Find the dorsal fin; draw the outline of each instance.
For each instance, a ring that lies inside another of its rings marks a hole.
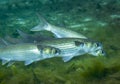
[[[25,33],[18,29],[17,30],[17,31],[22,38],[27,38],[29,35]]]
[[[37,17],[38,15],[39,21],[41,21],[45,24],[49,24],[43,17],[43,15],[42,17],[40,13],[36,13]]]

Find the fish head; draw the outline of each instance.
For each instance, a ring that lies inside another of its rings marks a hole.
[[[89,50],[89,52],[92,52],[98,50],[103,49],[102,43],[98,42],[88,42],[87,41],[86,46]]]
[[[102,43],[94,41],[93,41],[79,42],[78,41],[74,43],[78,46],[79,46],[79,49],[82,50],[87,53],[91,54],[95,56],[103,55],[104,57],[105,53],[103,49]]]
[[[93,55],[96,56],[105,56],[105,51],[103,49],[102,43],[98,42],[88,42],[85,44],[85,48],[84,48],[88,53]]]
[[[95,56],[105,56],[106,54],[104,50],[102,49],[101,49],[88,53],[91,54]]]

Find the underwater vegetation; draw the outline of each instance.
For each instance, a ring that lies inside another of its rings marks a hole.
[[[0,61],[0,84],[120,84],[120,60],[119,62],[120,56],[120,10],[120,1],[118,0],[80,0],[75,0],[74,2],[71,0],[17,0],[19,1],[13,0],[0,0],[0,37],[10,36],[15,38],[19,38],[20,37],[16,30],[17,29],[19,29],[33,35],[37,33],[49,35],[52,35],[48,32],[44,31],[44,33],[40,32],[36,32],[36,33],[28,31],[33,27],[36,26],[39,22],[39,21],[36,15],[36,12],[40,12],[50,23],[63,27],[69,28],[74,31],[79,32],[88,37],[99,41],[103,44],[106,55],[105,57],[99,56],[101,57],[94,57],[90,55],[86,54],[72,59],[70,62],[65,63],[60,59],[62,58],[56,58],[48,59],[38,62],[36,62],[28,66],[23,66],[25,65],[21,62],[17,62],[13,65],[9,67],[7,67],[7,65],[2,66],[2,64]]]

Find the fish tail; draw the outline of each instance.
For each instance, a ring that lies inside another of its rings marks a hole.
[[[36,26],[29,30],[32,31],[37,31],[46,30],[50,31],[50,29],[49,25],[50,25],[41,15],[37,13],[37,15],[41,23],[40,23]]]

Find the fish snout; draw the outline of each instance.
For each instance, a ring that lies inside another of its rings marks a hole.
[[[91,46],[89,48],[89,54],[91,54],[95,56],[105,56],[105,51],[103,49],[102,43],[98,42],[91,43]]]
[[[95,56],[105,56],[106,54],[104,50],[102,49],[101,49],[88,53],[91,54]]]
[[[92,43],[90,47],[89,46],[90,52],[96,52],[98,50],[102,50],[103,48],[102,43],[98,42],[94,42],[96,43]]]

